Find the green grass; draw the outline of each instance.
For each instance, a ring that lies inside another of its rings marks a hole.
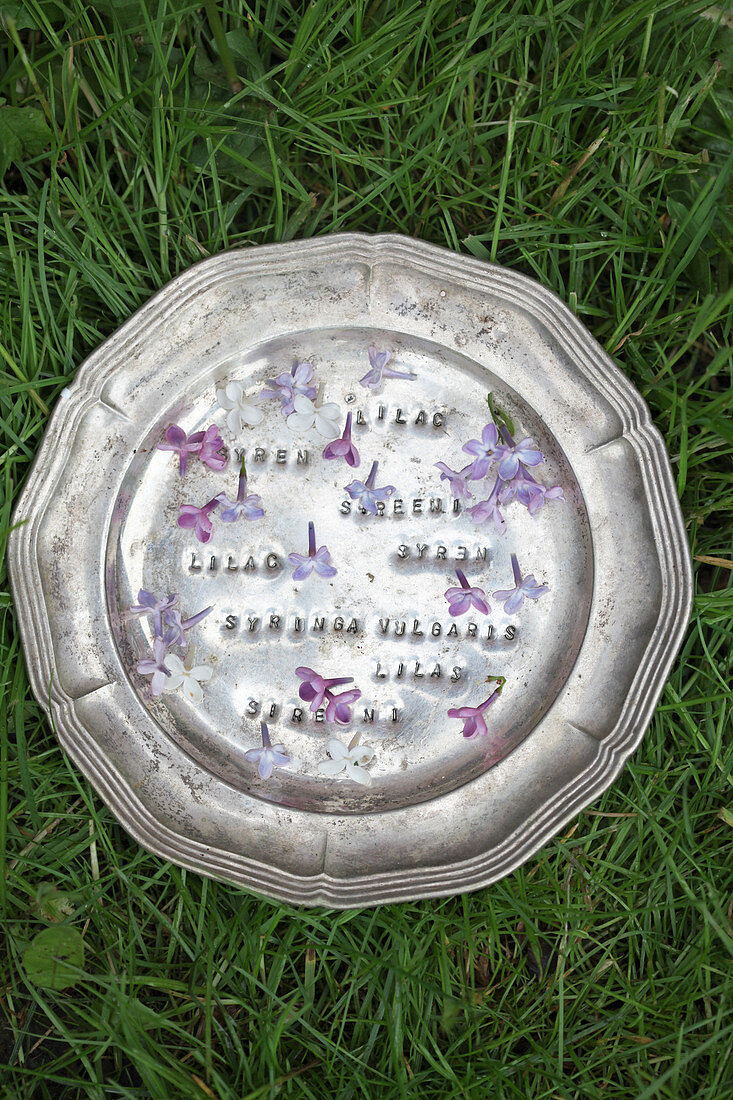
[[[0,1081],[3,1098],[392,1098],[729,1098],[733,1096],[731,848],[731,705],[732,411],[731,15],[679,0],[475,0],[402,0],[226,3],[223,36],[195,2],[0,2],[0,98],[26,111],[20,136],[4,139],[8,166],[0,192],[0,335],[1,523],[3,548],[13,505],[57,397],[82,359],[174,274],[220,249],[347,230],[400,231],[521,270],[559,292],[644,394],[669,447],[696,565],[696,601],[688,636],[643,744],[612,788],[518,873],[473,895],[355,912],[297,911],[181,871],[146,854],[131,841],[64,757],[27,685],[4,566],[0,567],[2,714],[0,901],[5,942],[0,971]],[[63,920],[83,934],[87,958],[77,984],[61,993],[33,986],[21,962],[24,948],[52,915],[38,888],[50,883],[64,896]]]

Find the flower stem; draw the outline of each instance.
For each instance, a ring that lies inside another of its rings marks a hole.
[[[343,434],[343,439],[350,443],[351,439],[351,435],[352,413],[349,411],[346,418],[346,422]]]
[[[522,576],[519,568],[517,556],[512,553],[511,556],[511,561],[514,579],[517,587],[521,586],[522,582]]]
[[[267,725],[263,722],[261,725],[261,732],[263,747],[266,748],[271,748],[271,743],[270,739]]]
[[[495,501],[498,499],[498,495],[500,487],[504,484],[502,478],[497,475],[497,477],[493,488],[489,496],[488,501]]]
[[[378,461],[374,461],[371,468],[365,484],[367,488],[372,489],[374,486],[375,479],[378,466]]]
[[[456,574],[463,589],[467,589],[471,587],[470,586],[465,575],[461,569],[456,568]]]
[[[243,502],[247,494],[247,475],[244,455],[243,454],[238,483],[237,500],[239,503]]]
[[[181,627],[184,631],[190,629],[204,619],[213,609],[213,604],[202,611],[182,621]]]
[[[310,521],[308,525],[309,549],[309,557],[313,558],[316,554],[316,543],[314,523]]]
[[[512,421],[509,416],[498,407],[494,405],[492,395],[489,391],[487,395],[487,401],[492,418],[494,422],[499,424],[499,428],[504,436],[505,440],[513,445],[514,441],[510,436],[508,440],[501,424],[506,425],[506,428],[509,433],[514,433],[514,426]]]

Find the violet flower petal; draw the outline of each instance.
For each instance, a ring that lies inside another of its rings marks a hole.
[[[199,507],[185,504],[179,507],[178,526],[185,529],[193,529],[195,536],[200,542],[205,543],[209,541],[213,531],[213,525],[209,517],[209,513],[215,510],[221,501],[221,493],[203,506]]]
[[[285,746],[281,742],[272,746],[269,735],[266,723],[261,723],[262,747],[248,750],[245,754],[245,758],[249,761],[258,764],[258,771],[261,778],[266,779],[270,778],[275,767],[283,767],[291,761],[285,750]]]
[[[313,560],[313,569],[319,576],[326,577],[331,577],[337,575],[337,570],[334,566],[330,564],[330,555],[325,546],[321,546]]]
[[[299,692],[300,698],[311,703],[310,709],[314,712],[318,711],[324,703],[326,695],[333,687],[353,682],[353,677],[324,678],[314,670],[306,666],[300,666],[295,669],[296,675],[304,682],[300,685]]]
[[[268,383],[269,388],[262,390],[260,396],[264,398],[279,398],[281,402],[281,413],[286,417],[295,411],[295,398],[300,395],[311,400],[315,399],[317,392],[315,387],[309,385],[313,375],[313,366],[309,361],[296,362],[290,372],[284,372]]]
[[[504,682],[502,678],[500,684],[485,701],[477,707],[467,707],[453,708],[448,710],[448,716],[461,719],[464,723],[462,733],[465,739],[472,739],[478,736],[487,735],[488,729],[483,715],[488,708],[495,703],[503,690]]]
[[[322,577],[334,576],[338,571],[331,563],[331,559],[327,548],[324,544],[316,549],[315,527],[312,521],[308,523],[308,535],[309,551],[307,557],[294,552],[288,555],[289,562],[297,567],[292,575],[294,580],[302,580],[311,574],[313,570]]]
[[[457,499],[472,499],[473,495],[471,491],[467,488],[466,482],[471,479],[472,464],[468,465],[458,472],[452,470],[444,462],[439,462],[434,464],[441,472],[441,481],[448,480],[451,493]]]
[[[392,351],[384,351],[380,352],[372,345],[368,350],[368,354],[371,368],[358,382],[367,389],[377,390],[385,378],[398,378],[410,380],[414,380],[417,376],[412,372],[397,371],[386,366],[392,357]]]
[[[228,459],[224,451],[224,442],[216,425],[212,425],[203,433],[198,458],[211,469],[218,471],[222,470],[226,467]]]
[[[172,423],[165,432],[165,443],[157,443],[157,449],[165,451],[173,451],[179,454],[179,471],[181,476],[185,476],[189,453],[195,453],[201,449],[201,440],[200,433],[195,433],[189,438],[180,426]]]
[[[312,574],[314,566],[314,561],[310,557],[293,552],[288,555],[288,559],[291,565],[297,566],[292,575],[292,579],[298,581],[305,579]]]
[[[354,688],[337,695],[329,692],[329,700],[325,714],[326,721],[344,725],[351,721],[351,706],[360,698],[362,693],[359,689]]]
[[[450,606],[449,615],[456,617],[466,613],[470,608],[471,602],[468,596],[464,590],[460,588],[447,589],[444,595]]]
[[[360,454],[351,440],[351,433],[352,415],[350,411],[347,415],[344,431],[341,437],[333,441],[326,446],[323,452],[323,458],[327,460],[339,458],[344,458],[348,465],[353,468],[360,464]]]
[[[507,449],[505,445],[499,442],[498,432],[494,422],[489,422],[482,431],[481,440],[470,439],[461,449],[466,453],[475,457],[471,467],[471,479],[480,480],[485,477],[491,464],[498,458],[504,455]]]

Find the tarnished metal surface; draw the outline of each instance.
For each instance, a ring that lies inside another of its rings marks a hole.
[[[60,741],[130,832],[149,848],[176,862],[286,900],[346,906],[449,893],[485,884],[517,866],[610,782],[643,733],[686,625],[690,595],[689,558],[665,451],[641,399],[570,312],[551,294],[526,278],[406,239],[349,235],[223,255],[199,265],[170,284],[85,362],[53,418],[16,514],[9,560],[29,670],[37,698],[52,711]],[[488,422],[487,391],[514,422],[516,439],[531,435],[546,458],[537,478],[562,487],[565,499],[532,516],[515,501],[505,505],[506,534],[466,513],[485,493],[457,503],[434,463],[458,469],[472,460],[460,448]],[[350,410],[360,467],[322,459],[326,437],[290,429],[276,399],[262,402],[262,422],[232,434],[216,395],[231,380],[252,396],[297,360],[312,363],[323,401],[338,404],[340,427]],[[152,617],[128,613],[140,589],[177,596],[184,617],[213,604],[213,611],[189,633],[198,664],[213,670],[198,704],[171,690],[154,697],[136,666],[152,649]],[[215,523],[206,545],[176,524],[181,504],[201,505],[221,490],[234,499],[241,456],[266,515],[252,522]],[[330,677],[352,677],[361,694],[348,727],[333,726],[298,697],[300,665]],[[156,448],[173,422],[189,435],[217,423],[230,456],[223,472],[193,461],[181,479],[176,456]],[[369,786],[322,772],[329,737],[347,743],[356,731],[371,753]],[[328,549],[337,575],[294,581],[288,554],[307,552],[309,520]],[[550,591],[512,615],[491,594],[512,586],[511,554]],[[492,611],[451,617],[443,592],[457,583],[456,566],[487,593]],[[363,514],[344,488],[379,461],[378,483],[396,487],[377,515]],[[486,714],[488,735],[465,740],[449,708],[476,707],[492,692],[491,676],[507,678],[501,696]],[[265,780],[245,753],[258,745],[261,719],[291,759]],[[389,378],[376,393],[360,385],[372,346],[392,352],[392,365],[415,379]]]

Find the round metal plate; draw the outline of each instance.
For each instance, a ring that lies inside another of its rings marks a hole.
[[[450,893],[488,883],[516,866],[609,784],[642,735],[686,626],[691,592],[689,558],[665,451],[641,399],[570,312],[550,293],[522,276],[401,238],[348,235],[222,255],[197,266],[170,284],[87,360],[53,418],[17,510],[10,552],[11,573],[33,689],[53,716],[61,742],[129,831],[147,847],[181,864],[286,900],[346,906]],[[532,516],[515,498],[504,505],[505,533],[469,513],[494,482],[470,482],[473,500],[456,499],[435,463],[459,469],[473,460],[461,447],[488,423],[487,393],[513,423],[515,440],[532,437],[545,459],[531,474],[564,495]],[[304,359],[312,364],[320,400],[338,405],[339,433],[350,411],[358,468],[322,456],[328,437],[288,422],[277,400],[261,400],[261,422],[232,433],[216,395],[236,381],[251,400],[277,375]],[[140,590],[176,595],[184,618],[212,605],[214,610],[188,633],[197,665],[211,670],[199,703],[172,689],[156,695],[137,665],[152,654],[153,616],[131,614]],[[181,505],[202,505],[222,492],[234,500],[241,458],[265,516],[224,524],[221,504],[210,513],[214,533],[205,544],[177,524]],[[360,694],[344,727],[298,697],[303,665],[326,677],[351,677]],[[230,461],[220,472],[193,457],[181,478],[176,454],[157,448],[172,423],[190,435],[217,424]],[[367,757],[368,785],[328,766],[330,738],[348,746],[355,733]],[[294,579],[290,553],[306,554],[311,521],[337,572]],[[548,591],[511,614],[493,592],[513,588],[512,557]],[[485,593],[491,609],[452,616],[445,591],[459,584],[456,568]],[[371,515],[345,489],[378,462],[377,485],[394,487]],[[248,752],[260,745],[261,720],[290,759],[265,779]],[[485,713],[487,734],[468,739],[449,710],[478,707],[491,693],[504,678],[502,693]],[[390,366],[414,378],[389,377],[374,391],[359,383],[370,368],[368,348],[391,352]]]

